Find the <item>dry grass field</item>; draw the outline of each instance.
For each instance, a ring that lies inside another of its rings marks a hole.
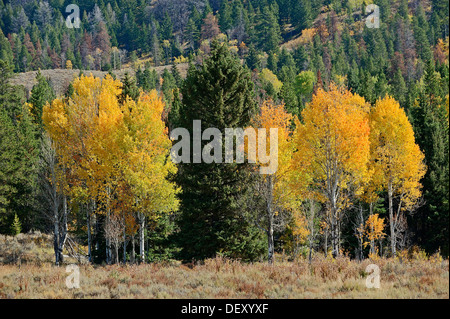
[[[399,259],[382,259],[359,262],[343,257],[334,259],[316,256],[310,265],[306,259],[294,262],[278,261],[272,266],[265,263],[256,263],[248,264],[222,258],[210,259],[201,264],[186,266],[175,262],[171,264],[122,265],[102,266],[80,265],[80,288],[69,289],[66,285],[66,279],[69,275],[65,266],[57,267],[52,265],[51,242],[48,236],[40,234],[33,235],[19,235],[18,238],[6,237],[0,238],[0,298],[100,298],[104,299],[115,298],[173,298],[195,299],[200,298],[219,299],[238,298],[242,299],[251,298],[289,299],[314,298],[415,298],[426,299],[430,298],[449,299],[449,262],[437,256],[427,257],[420,253]],[[379,289],[366,287],[366,266],[372,263],[378,265],[381,271]]]

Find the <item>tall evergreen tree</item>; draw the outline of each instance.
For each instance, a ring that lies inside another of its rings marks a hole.
[[[228,0],[223,0],[220,9],[219,21],[219,25],[222,32],[223,33],[225,33],[232,28],[232,22],[230,4],[229,6]]]
[[[429,253],[433,253],[440,248],[443,255],[449,256],[449,203],[448,199],[449,189],[449,123],[444,104],[445,102],[441,94],[433,62],[429,61],[427,64],[424,77],[424,87],[419,94],[418,105],[412,109],[413,121],[418,143],[425,155],[426,164],[428,168],[426,174],[423,179],[425,205],[419,209],[417,231],[418,240],[426,249]]]
[[[259,24],[256,26],[257,30],[257,43],[259,43],[261,49],[267,52],[278,52],[280,43],[282,39],[281,34],[280,26],[278,22],[278,18],[275,10],[273,6],[265,6],[263,10]]]
[[[311,0],[298,0],[300,1],[296,1],[296,7],[294,19],[295,24],[298,26],[299,30],[302,30],[311,27],[313,19],[312,12],[312,7]]]
[[[30,229],[34,214],[33,197],[33,192],[36,181],[36,164],[39,146],[36,137],[36,129],[28,109],[25,105],[19,93],[20,89],[9,84],[10,68],[5,62],[0,60],[0,164],[0,233],[9,233],[11,225],[16,214],[22,222],[23,230],[27,231]]]
[[[33,117],[36,124],[40,127],[42,127],[42,111],[44,106],[47,102],[51,102],[56,96],[54,91],[45,77],[38,71],[36,78],[37,83],[33,87],[31,91],[31,96],[29,102],[31,105],[31,113]]]
[[[252,44],[249,46],[249,50],[248,55],[246,58],[246,62],[249,69],[253,71],[253,70],[258,69],[260,68],[260,64],[257,50],[256,50],[254,45]]]
[[[179,257],[185,260],[210,258],[221,252],[226,256],[253,260],[263,253],[264,245],[262,234],[248,223],[243,216],[246,210],[245,199],[248,195],[250,176],[248,164],[202,163],[192,163],[193,156],[189,156],[191,163],[183,163],[179,165],[179,172],[176,179],[184,191],[180,194],[181,204],[181,213],[177,221],[180,231],[177,236],[177,240],[182,249]],[[215,42],[210,56],[199,69],[190,68],[182,90],[182,117],[175,127],[184,127],[190,132],[190,152],[194,155],[193,120],[201,120],[202,128],[217,128],[224,133],[225,128],[246,128],[258,109],[254,99],[253,86],[248,69],[242,67],[236,57],[231,54],[226,46]],[[206,145],[207,141],[202,141],[201,146]]]
[[[6,62],[0,59],[0,106],[3,111],[10,117],[14,124],[15,124],[21,112],[21,106],[23,96],[20,93],[22,92],[16,87],[10,85],[9,81],[12,75],[12,67]]]
[[[122,92],[119,99],[120,103],[124,103],[128,97],[136,101],[139,97],[140,92],[138,87],[136,83],[136,79],[128,74],[129,73],[125,73],[125,76],[122,82],[123,83]]]

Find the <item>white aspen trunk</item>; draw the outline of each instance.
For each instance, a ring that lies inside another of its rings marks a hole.
[[[127,263],[126,262],[126,248],[127,244],[126,239],[126,230],[125,217],[123,220],[124,225],[123,236],[123,264]]]
[[[269,222],[269,228],[267,233],[268,237],[268,260],[269,264],[273,264],[274,258],[274,246],[273,233],[273,229],[272,222]]]
[[[375,254],[375,242],[373,238],[372,237],[370,244],[370,250],[371,254]],[[369,215],[372,216],[373,214],[373,203],[370,203],[369,206]],[[373,224],[371,228],[372,234],[374,230],[373,228]]]
[[[105,230],[105,236],[106,248],[105,246],[106,252],[105,250],[106,256],[106,262],[107,264],[111,264],[111,252],[110,241],[106,235],[106,228]],[[109,212],[107,212],[105,220],[105,227],[109,222]]]
[[[106,238],[106,248],[107,264],[111,264],[113,261],[112,257],[113,252],[112,247],[112,242],[110,239]],[[111,191],[109,185],[106,190],[107,190],[107,208],[108,206],[106,220],[107,226],[110,222],[111,210],[110,205]]]
[[[145,248],[144,233],[145,221],[145,217],[143,213],[138,213],[139,222],[140,226],[139,230],[139,234],[140,248],[139,246],[140,252],[140,262],[143,263],[145,262]]]
[[[91,208],[89,204],[87,204],[86,207],[86,215],[87,227],[88,245],[88,259],[91,264],[92,261],[92,245],[91,226],[91,212],[90,210]]]
[[[54,239],[55,266],[60,264],[59,241],[60,237],[59,230],[59,205],[57,189],[57,185],[54,168],[54,165],[51,165],[51,173],[52,183],[51,185],[52,189],[53,209]]]
[[[390,226],[391,240],[391,248],[392,256],[395,257],[396,255],[396,240],[395,229],[393,211],[393,188],[392,183],[393,182],[389,181],[388,186],[388,191],[389,211]]]
[[[63,251],[67,237],[68,230],[67,229],[67,219],[68,213],[67,196],[63,194],[63,220],[62,231],[60,231],[59,251],[60,257],[59,256],[61,264],[63,261]]]
[[[59,246],[59,223],[57,211],[57,207],[54,215],[54,243],[55,261],[55,265],[59,265],[60,261]]]
[[[273,212],[273,177],[271,174],[268,178],[268,197],[267,204],[268,224],[268,228],[267,232],[268,238],[268,260],[269,264],[273,264],[274,258],[274,250],[273,229],[273,217],[274,219]]]
[[[119,243],[117,239],[116,239],[114,244],[115,248],[115,264],[119,264]]]
[[[331,220],[331,236],[332,254],[333,258],[336,258],[339,254],[338,232],[338,228],[337,203],[336,204],[337,196],[336,197],[337,188],[336,190],[337,185],[337,181],[333,180],[334,181],[330,181],[329,188],[330,203],[331,207],[330,206]]]
[[[130,259],[131,264],[134,264],[135,262],[135,234],[131,235],[131,240],[132,250],[131,254]]]
[[[312,261],[312,250],[314,235],[314,218],[315,212],[314,201],[310,199],[309,201],[310,203],[310,214],[309,218],[310,218],[309,224],[310,226],[309,245],[309,254],[308,258],[310,265]]]
[[[338,249],[337,236],[337,222],[336,213],[334,205],[334,203],[332,203],[333,205],[331,212],[332,216],[331,217],[331,239],[332,251],[332,255],[335,259],[337,257],[339,253]]]

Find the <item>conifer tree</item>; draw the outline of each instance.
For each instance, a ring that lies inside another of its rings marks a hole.
[[[11,234],[15,236],[21,233],[22,228],[21,223],[17,215],[15,213],[13,222],[11,226]]]
[[[263,251],[263,242],[260,233],[245,221],[242,214],[246,211],[245,200],[249,190],[250,176],[248,164],[202,163],[192,163],[193,157],[191,154],[190,158],[191,163],[179,163],[179,173],[175,179],[184,191],[179,195],[181,202],[180,208],[181,213],[177,221],[180,231],[177,235],[177,241],[182,249],[179,256],[184,260],[211,258],[220,253],[230,257],[249,259],[256,259]],[[193,120],[201,120],[202,128],[216,128],[224,132],[225,128],[246,128],[257,111],[253,93],[253,87],[248,69],[242,67],[236,57],[232,56],[225,44],[214,42],[211,55],[200,68],[190,67],[182,92],[183,99],[181,111],[182,117],[175,127],[184,127],[190,132],[191,152],[195,151],[192,146],[193,142]],[[202,147],[207,143],[203,140]]]
[[[36,129],[28,108],[23,102],[23,98],[20,93],[21,91],[19,87],[12,86],[9,82],[11,74],[11,68],[4,62],[0,60],[0,173],[0,232],[5,233],[9,233],[11,224],[16,212],[22,221],[24,229],[29,229],[30,223],[34,216],[33,197],[33,190],[36,180],[36,163],[38,152],[38,143],[36,137]]]
[[[249,50],[248,55],[246,59],[246,61],[248,68],[252,71],[256,69],[259,69],[260,65],[259,60],[258,53],[253,44],[252,43],[249,47]]]
[[[232,28],[232,24],[231,12],[228,0],[224,0],[221,5],[220,12],[219,21],[219,25],[222,32],[223,33],[225,33]]]
[[[124,103],[128,97],[135,101],[139,98],[139,93],[140,95],[139,89],[136,83],[136,79],[133,77],[131,77],[127,72],[123,80],[123,84],[122,91],[119,98],[120,103]]]
[[[442,95],[433,62],[429,61],[426,66],[424,78],[424,86],[420,93],[416,104],[411,110],[417,142],[425,155],[425,161],[428,169],[422,181],[424,188],[424,195],[425,205],[419,209],[418,216],[418,240],[423,243],[428,252],[432,253],[441,248],[441,254],[448,256],[449,252],[449,216],[448,212],[449,208],[448,196],[449,190],[449,126],[448,117],[444,105],[445,101]]]
[[[260,22],[257,28],[258,43],[260,44],[260,48],[266,52],[278,52],[280,43],[282,39],[281,34],[280,26],[278,23],[278,18],[273,7],[271,6],[267,6],[263,8]]]
[[[309,0],[299,0],[301,1],[297,1],[296,14],[294,18],[294,19],[300,30],[306,29],[311,27],[312,22],[313,18],[312,17],[312,12],[311,1]]]
[[[46,102],[51,102],[56,96],[53,89],[48,82],[46,78],[42,75],[39,70],[36,77],[37,84],[34,85],[31,91],[31,96],[29,100],[31,113],[33,116],[35,123],[40,127],[42,127],[42,111],[44,106]]]

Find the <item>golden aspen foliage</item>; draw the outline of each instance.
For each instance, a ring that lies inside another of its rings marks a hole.
[[[263,68],[259,75],[262,81],[267,84],[271,84],[272,85],[275,92],[278,93],[279,93],[283,85],[283,84],[272,71],[266,68]]]
[[[96,78],[91,75],[75,79],[73,83],[74,93],[67,99],[57,99],[44,107],[43,120],[46,130],[57,145],[56,150],[60,160],[70,173],[69,184],[73,197],[96,199],[100,204],[98,210],[115,211],[128,214],[132,211],[147,212],[165,212],[176,210],[178,204],[175,198],[176,187],[166,179],[169,173],[174,173],[176,168],[168,157],[171,145],[166,128],[160,117],[165,106],[154,90],[150,95],[142,94],[137,103],[128,98],[124,104],[120,104],[118,97],[121,93],[122,83],[108,75],[104,79]],[[126,214],[125,219],[126,224],[133,228],[130,216]]]
[[[351,189],[359,195],[362,191],[361,186],[371,177],[367,165],[370,156],[368,112],[369,107],[363,98],[343,88],[331,84],[329,92],[319,88],[312,100],[302,112],[303,123],[297,120],[294,135],[294,142],[296,149],[293,158],[293,167],[300,177],[305,177],[309,184],[316,192],[317,198],[322,201],[327,201],[334,192],[342,196],[335,196],[336,204],[344,208],[348,203],[343,195],[344,191]]]
[[[305,213],[300,210],[295,210],[292,214],[292,218],[293,222],[288,226],[291,228],[293,236],[294,236],[297,242],[301,243],[305,243],[308,237],[308,235],[312,232],[308,229],[308,225],[307,220],[305,216]]]
[[[253,218],[259,227],[267,233],[269,245],[269,252],[268,257],[269,263],[273,263],[274,247],[273,234],[276,224],[278,229],[283,229],[292,218],[292,213],[297,211],[299,204],[294,192],[289,191],[290,175],[292,171],[291,166],[292,146],[290,134],[290,127],[292,116],[285,109],[283,104],[275,105],[272,100],[265,100],[261,106],[259,116],[254,120],[252,124],[255,129],[257,143],[249,143],[247,151],[249,160],[256,162],[256,169],[255,171],[258,175],[254,188],[256,197],[262,200],[262,206],[256,209]],[[267,166],[261,156],[267,155],[267,149],[270,149],[270,161],[269,165],[273,165],[276,160],[276,169],[267,174],[259,174],[261,167]],[[251,149],[257,147],[258,151]]]
[[[405,227],[406,219],[403,211],[413,211],[422,194],[421,190],[422,186],[420,182],[426,171],[426,167],[424,163],[424,156],[419,147],[415,142],[414,131],[404,111],[396,100],[387,95],[384,99],[379,99],[370,114],[370,122],[371,132],[370,136],[371,148],[371,165],[374,171],[373,178],[373,184],[379,189],[387,191],[388,195],[391,250],[393,257],[396,253],[396,243],[398,235]],[[397,209],[394,213],[394,197],[396,199]]]
[[[394,98],[388,96],[383,99],[379,99],[370,114],[370,120],[371,132],[370,136],[371,148],[371,166],[374,170],[373,181],[377,188],[387,190],[391,184],[393,196],[399,196],[400,204],[400,209],[405,210],[412,208],[421,195],[421,186],[420,182],[426,171],[426,167],[424,163],[424,155],[417,144],[415,142],[414,131],[404,111],[399,104]]]
[[[263,102],[260,109],[260,113],[254,124],[257,142],[260,137],[257,129],[265,129],[266,135],[266,151],[271,149],[270,129],[277,129],[277,146],[278,152],[277,159],[278,163],[276,172],[273,174],[264,175],[260,178],[266,180],[273,177],[273,196],[274,202],[281,204],[285,207],[293,208],[297,199],[293,192],[288,187],[292,178],[291,174],[293,173],[292,164],[293,145],[291,139],[292,133],[290,129],[292,115],[285,110],[284,104],[276,104],[270,99]],[[257,156],[256,161],[259,166],[265,166],[268,164],[261,164],[259,160],[258,152],[254,151]],[[252,159],[252,152],[249,152],[249,158]]]
[[[127,133],[124,138],[126,164],[123,171],[125,179],[130,186],[135,197],[137,207],[140,212],[152,213],[161,212],[170,212],[178,209],[178,201],[175,196],[180,190],[167,180],[168,174],[176,174],[176,166],[170,159],[169,155],[172,144],[168,135],[168,130],[162,119],[165,104],[154,89],[149,93],[141,93],[137,102],[127,99],[122,108]]]
[[[296,151],[293,156],[293,168],[295,172],[297,182],[292,184],[300,189],[306,189],[317,200],[326,204],[327,210],[330,214],[327,222],[330,227],[332,253],[334,257],[340,254],[340,223],[346,208],[350,206],[353,195],[361,195],[364,186],[370,178],[370,172],[367,165],[370,154],[369,135],[370,129],[368,115],[369,106],[361,96],[352,93],[344,88],[331,84],[328,92],[319,88],[311,101],[302,112],[301,116],[303,123],[297,120],[293,139]]]
[[[372,214],[374,215],[370,215],[366,221],[364,229],[364,234],[368,241],[367,241],[363,243],[364,247],[377,240],[379,240],[385,236],[386,234],[383,232],[385,227],[384,218],[380,218],[378,214]]]

